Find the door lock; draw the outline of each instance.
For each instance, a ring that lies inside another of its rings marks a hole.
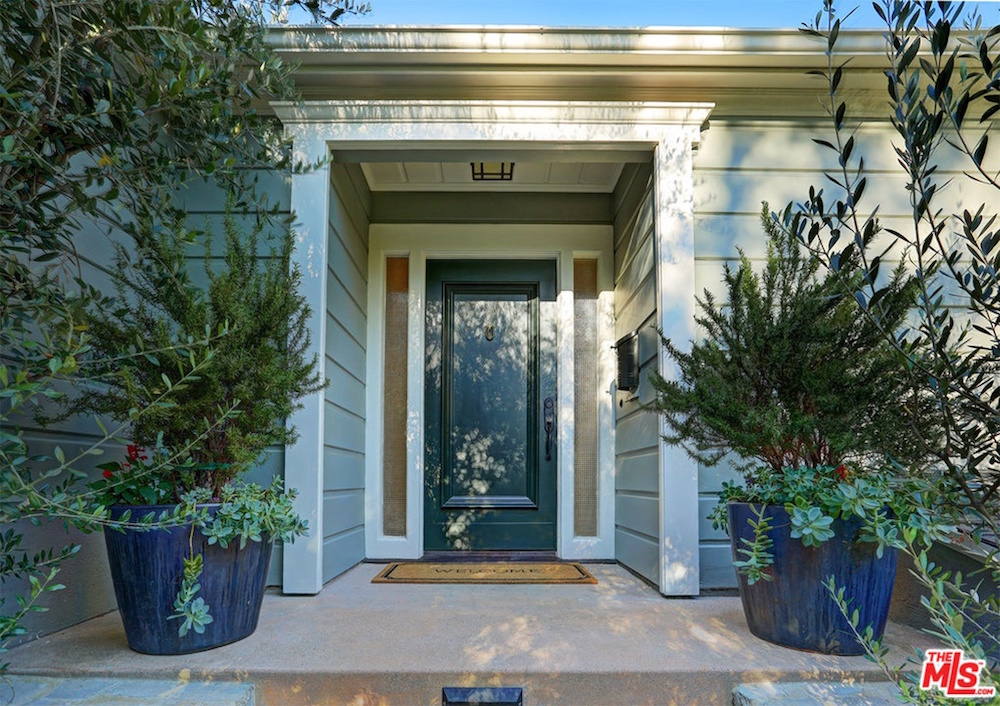
[[[543,417],[544,429],[546,434],[545,451],[545,461],[551,461],[551,451],[552,435],[554,427],[554,400],[550,397],[546,397],[543,403]]]

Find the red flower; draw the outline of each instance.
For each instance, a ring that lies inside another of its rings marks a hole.
[[[113,478],[114,473],[110,470],[104,470],[102,475],[105,479],[109,479]]]
[[[130,461],[148,460],[148,455],[142,451],[142,448],[137,445],[128,444],[127,447],[127,455]]]
[[[847,481],[847,470],[844,465],[840,465],[835,469],[835,473],[840,481]]]

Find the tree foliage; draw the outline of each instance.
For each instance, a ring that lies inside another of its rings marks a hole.
[[[868,174],[862,156],[854,151],[857,125],[847,122],[847,105],[838,92],[843,69],[832,62],[840,24],[834,15],[829,30],[809,29],[827,42],[832,68],[826,73],[835,140],[817,140],[836,154],[841,171],[826,174],[828,192],[814,186],[804,202],[790,205],[780,216],[785,227],[811,248],[832,274],[851,286],[865,316],[881,328],[883,335],[904,358],[908,374],[934,401],[934,412],[943,426],[944,444],[914,433],[914,442],[923,444],[959,490],[961,500],[996,532],[995,513],[1000,487],[1000,385],[996,360],[1000,349],[1000,288],[996,285],[1000,262],[1000,231],[992,201],[952,212],[949,200],[964,178],[1000,193],[1000,179],[988,168],[987,155],[992,118],[1000,101],[1000,27],[984,30],[974,15],[962,32],[962,4],[888,2],[875,5],[886,21],[888,117],[897,137],[893,145],[907,185],[901,195],[909,205],[908,227],[891,228],[881,222],[878,206],[863,209]],[[917,316],[910,326],[897,330],[886,317],[885,300],[888,290],[881,275],[886,262],[901,261],[915,277]],[[941,167],[958,154],[967,158],[967,171],[956,178]],[[844,261],[857,262],[861,278],[844,273]],[[878,237],[882,233],[891,236],[884,246]]]
[[[941,436],[929,438],[915,429],[911,440],[932,456],[923,473],[936,478],[945,504],[962,518],[966,538],[987,557],[983,575],[964,578],[928,561],[927,547],[904,536],[937,638],[987,663],[981,684],[996,684],[1000,603],[974,587],[982,580],[1000,583],[1000,572],[995,567],[1000,501],[1000,293],[1000,224],[996,205],[1000,182],[995,153],[990,152],[1000,103],[1000,27],[984,27],[977,13],[966,14],[962,3],[882,1],[873,4],[885,23],[887,123],[894,132],[892,144],[905,183],[897,202],[909,205],[902,225],[886,224],[866,188],[872,175],[859,146],[854,106],[841,87],[850,65],[837,56],[842,20],[829,0],[804,32],[822,42],[829,62],[824,72],[832,136],[814,140],[834,156],[839,168],[825,172],[822,185],[810,187],[807,198],[774,216],[784,228],[809,247],[825,268],[852,289],[861,311],[901,356],[903,372],[931,403]],[[917,287],[916,313],[907,326],[895,328],[885,306],[889,291],[881,274],[887,262],[903,262]],[[922,704],[935,699],[904,680],[904,696]],[[973,193],[980,203],[960,205],[960,190]],[[885,666],[883,646],[873,643],[869,652]]]
[[[265,40],[266,22],[287,3],[277,0],[249,3],[238,0],[70,0],[8,0],[0,14],[0,214],[0,232],[5,248],[35,249],[36,259],[74,248],[73,236],[85,222],[133,231],[136,215],[154,214],[167,223],[178,211],[177,186],[211,175],[250,197],[253,192],[245,180],[255,166],[287,167],[277,123],[257,110],[265,100],[294,98],[291,71]],[[334,18],[353,3],[292,0],[291,4]]]
[[[198,188],[206,178],[240,195],[241,208],[265,222],[278,217],[274,203],[254,186],[255,168],[291,168],[278,124],[258,110],[268,99],[295,97],[291,71],[266,43],[266,23],[292,6],[320,21],[336,21],[344,12],[365,11],[368,5],[350,0],[157,0],[5,0],[0,11],[0,415],[0,519],[5,528],[0,576],[5,602],[0,627],[0,649],[23,630],[22,620],[27,613],[44,609],[44,593],[62,587],[53,580],[62,561],[73,555],[74,549],[29,551],[23,543],[18,520],[60,519],[88,530],[107,516],[81,483],[91,457],[122,441],[122,429],[106,429],[78,456],[56,449],[46,456],[30,445],[21,425],[33,422],[33,410],[64,402],[66,389],[94,372],[86,358],[94,356],[85,311],[105,296],[83,277],[96,235],[124,241],[178,222],[182,216],[181,197],[188,184]],[[190,354],[185,365],[163,370],[171,389],[130,413],[130,421],[169,401],[169,394],[198,375],[214,340],[202,331],[194,340],[177,341]],[[176,452],[182,454],[232,414],[225,405]],[[26,580],[26,596],[17,595],[11,580]],[[163,353],[138,346],[133,355]]]
[[[263,239],[260,226],[245,232],[238,227],[230,199],[224,223],[224,248],[218,261],[211,231],[205,232],[203,264],[207,287],[198,286],[188,268],[189,246],[176,236],[182,224],[156,231],[147,223],[139,227],[128,246],[120,246],[114,275],[118,293],[114,305],[93,310],[89,319],[95,360],[111,362],[98,367],[98,377],[104,384],[80,397],[75,409],[109,414],[114,420],[129,421],[133,443],[150,449],[161,444],[168,449],[182,448],[198,424],[203,431],[201,439],[189,452],[197,471],[181,468],[166,471],[180,476],[171,485],[178,494],[202,485],[218,496],[226,482],[259,458],[266,445],[294,442],[296,432],[285,423],[303,395],[322,388],[325,382],[317,370],[318,359],[306,357],[310,339],[306,323],[310,310],[299,290],[300,273],[291,263],[294,234],[285,228],[272,252],[258,253]],[[177,341],[196,341],[215,332],[222,334],[212,345],[211,355],[192,384],[172,386],[168,372],[186,369],[190,352],[173,344]],[[169,392],[170,404],[153,406],[157,397]],[[220,423],[213,423],[230,406],[237,410]],[[145,415],[133,418],[133,409],[150,409]],[[122,359],[122,350],[135,353]],[[141,355],[150,349],[159,353]]]
[[[819,262],[803,251],[797,240],[780,230],[770,218],[765,204],[762,220],[768,243],[768,257],[758,273],[742,249],[738,268],[725,267],[725,300],[720,304],[708,289],[698,300],[700,312],[696,319],[704,334],[687,353],[666,338],[662,345],[681,371],[678,380],[651,377],[658,395],[653,406],[662,413],[669,429],[664,438],[670,443],[681,445],[695,458],[711,466],[732,451],[748,463],[762,463],[778,474],[787,468],[837,467],[846,462],[881,461],[888,455],[905,464],[919,460],[908,438],[912,425],[920,425],[930,439],[936,433],[923,414],[925,403],[899,365],[896,352],[884,340],[879,329],[859,313],[852,294],[834,274],[818,275]],[[897,271],[883,298],[888,326],[899,326],[913,302],[913,282]]]

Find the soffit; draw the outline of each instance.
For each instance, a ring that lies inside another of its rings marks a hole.
[[[509,181],[478,182],[472,180],[470,162],[413,161],[373,162],[365,161],[361,166],[371,191],[462,191],[477,192],[486,191],[585,193],[609,193],[613,191],[624,165],[612,162],[576,162],[514,161],[513,178]]]

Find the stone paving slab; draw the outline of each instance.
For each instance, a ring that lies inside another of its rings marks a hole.
[[[744,684],[734,689],[733,706],[895,706],[900,703],[896,686],[890,683],[854,683],[784,682],[786,683],[773,683]]]
[[[254,685],[226,682],[194,682],[182,680],[107,678],[59,678],[10,675],[0,679],[0,705],[5,706],[239,706],[255,706]]]

